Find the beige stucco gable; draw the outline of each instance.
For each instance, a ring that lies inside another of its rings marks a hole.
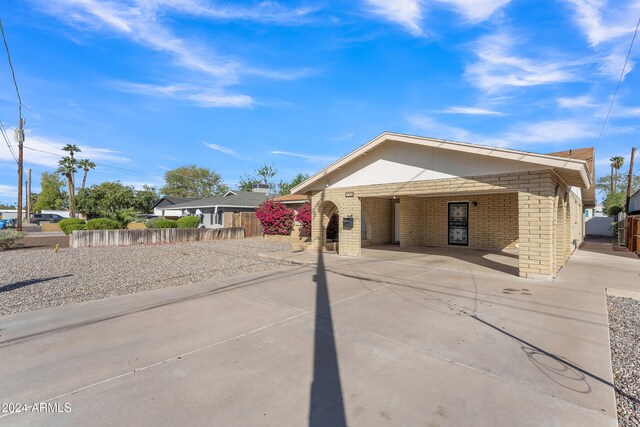
[[[567,184],[581,188],[588,188],[592,186],[589,170],[585,161],[522,151],[392,133],[384,133],[315,174],[304,182],[292,189],[292,192],[305,193],[326,188],[339,188],[403,182],[421,181],[457,177],[465,177],[501,173],[544,170],[554,170]]]
[[[457,152],[440,148],[409,144],[394,141],[390,141],[374,148],[365,156],[359,157],[341,169],[336,171],[323,182],[319,182],[313,189],[320,189],[324,186],[330,188],[340,188],[370,185],[420,181],[451,178],[477,176],[506,173],[542,170],[549,168],[536,164],[493,157],[472,153]]]

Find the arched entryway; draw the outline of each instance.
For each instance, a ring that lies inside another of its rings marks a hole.
[[[320,211],[321,213],[321,230],[322,242],[321,247],[323,251],[339,251],[339,233],[340,223],[338,207],[332,201],[325,201],[321,207]]]

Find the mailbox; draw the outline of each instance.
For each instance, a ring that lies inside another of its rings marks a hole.
[[[353,227],[353,217],[352,215],[348,215],[348,216],[343,217],[343,229],[348,230],[352,229]]]

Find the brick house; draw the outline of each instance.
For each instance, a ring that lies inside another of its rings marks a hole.
[[[292,192],[310,196],[313,210],[312,249],[319,251],[325,248],[327,222],[337,212],[340,218],[338,254],[360,256],[362,247],[371,244],[398,243],[400,247],[427,246],[452,246],[464,251],[466,247],[498,250],[517,249],[520,277],[551,280],[584,238],[583,209],[595,206],[593,149],[570,150],[549,155],[393,133],[384,133],[325,168],[294,188]]]

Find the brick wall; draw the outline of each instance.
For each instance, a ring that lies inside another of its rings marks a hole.
[[[515,247],[518,240],[518,210],[517,193],[504,193],[500,194],[458,196],[430,197],[422,199],[425,206],[424,227],[422,234],[421,245],[440,246],[448,244],[448,202],[464,201],[469,202],[469,247],[500,249]],[[477,202],[476,207],[472,202]]]
[[[389,198],[361,198],[363,216],[367,219],[367,239],[373,244],[391,243],[393,236],[393,206],[394,200]]]
[[[425,206],[424,199],[408,196],[400,196],[400,247],[406,247],[417,246],[421,244],[422,236],[424,232],[425,224]]]

